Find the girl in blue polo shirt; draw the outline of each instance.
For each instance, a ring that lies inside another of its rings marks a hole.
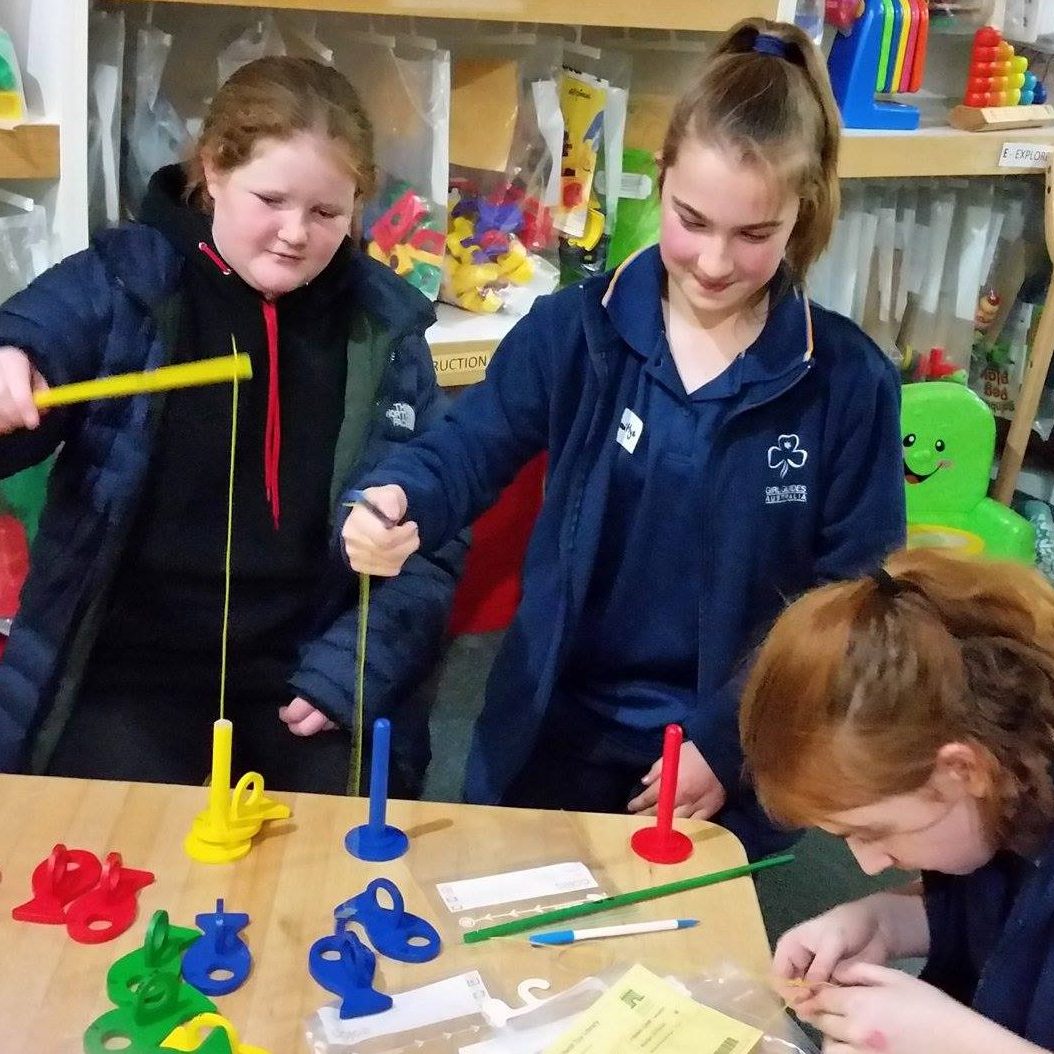
[[[921,885],[904,891],[880,893],[834,909],[785,933],[775,949],[775,974],[799,981],[786,992],[800,1014],[826,1033],[825,1052],[848,1054],[1033,1054],[1054,1049],[1054,591],[1038,571],[1015,564],[978,563],[931,549],[897,553],[873,576],[817,589],[797,601],[778,619],[758,657],[743,700],[742,733],[747,762],[763,805],[786,823],[816,825],[844,838],[864,871],[873,874],[890,867],[922,871]],[[885,966],[888,960],[926,955],[921,980]]]
[[[442,426],[382,464],[368,479],[368,497],[400,525],[389,529],[362,504],[354,508],[343,527],[347,553],[354,569],[392,576],[418,547],[428,553],[490,505],[523,464],[543,449],[549,454],[545,496],[522,571],[522,600],[494,665],[469,757],[464,794],[469,801],[535,807],[644,812],[655,808],[663,726],[678,721],[685,731],[676,798],[679,815],[715,818],[735,831],[754,855],[786,839],[765,820],[741,782],[737,716],[744,657],[784,605],[784,599],[822,580],[873,566],[904,537],[904,506],[897,375],[878,348],[852,323],[809,303],[801,288],[809,267],[825,247],[838,212],[837,157],[840,127],[821,56],[806,36],[791,26],[750,18],[732,29],[673,114],[661,157],[662,217],[659,245],[639,253],[618,270],[541,299],[500,345],[484,382],[462,396]]]

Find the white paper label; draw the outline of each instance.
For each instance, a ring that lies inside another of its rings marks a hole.
[[[643,422],[630,408],[625,408],[617,431],[616,442],[630,453],[634,451],[643,429]]]
[[[318,1014],[330,1043],[344,1045],[363,1042],[374,1037],[418,1029],[430,1025],[480,1013],[480,1007],[490,996],[478,971],[471,971],[423,987],[395,994],[391,1009],[376,1015],[341,1020],[337,1005],[326,1005],[319,1009]]]
[[[455,912],[572,892],[597,888],[598,884],[589,869],[582,862],[565,862],[558,864],[482,877],[437,884],[437,890],[449,910]]]
[[[653,184],[651,177],[645,173],[634,173],[622,172],[620,180],[619,197],[623,199],[640,200],[645,200],[651,195]],[[599,194],[607,194],[607,181],[606,174],[603,170],[596,173],[594,181]]]
[[[1008,142],[1003,144],[999,160],[999,168],[1028,169],[1043,169],[1047,167],[1052,150],[1051,145],[1038,143],[1018,143]]]

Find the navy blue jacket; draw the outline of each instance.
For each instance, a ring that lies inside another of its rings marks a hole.
[[[745,658],[788,600],[820,581],[855,575],[904,542],[905,520],[898,377],[885,355],[848,320],[802,301],[796,324],[772,346],[755,349],[764,379],[752,386],[750,400],[726,419],[715,435],[707,472],[703,584],[699,602],[698,706],[685,731],[711,765],[730,797],[720,820],[737,832],[754,855],[779,843],[740,781],[742,762],[736,719]],[[476,726],[466,777],[466,800],[496,803],[529,756],[562,669],[592,575],[617,445],[616,432],[639,363],[614,326],[603,302],[613,276],[603,275],[540,300],[500,345],[483,382],[458,399],[442,426],[404,446],[369,477],[368,483],[399,483],[409,498],[409,516],[419,523],[424,551],[436,549],[492,502],[520,467],[539,450],[549,451],[545,499],[523,564],[521,602],[490,675],[484,709]],[[659,250],[651,248],[623,266],[618,281],[647,283]]]
[[[35,739],[42,741],[31,766],[39,768],[58,728],[38,736],[46,719],[71,704],[147,473],[161,396],[140,396],[128,399],[104,400],[46,414],[41,428],[0,438],[0,477],[41,461],[60,445],[19,609],[0,668],[0,772],[27,769]],[[152,227],[131,225],[103,233],[89,248],[51,269],[0,308],[0,344],[23,348],[51,386],[165,365],[171,355],[183,257]],[[435,317],[427,300],[383,266],[356,252],[350,258],[352,297],[344,425],[336,447],[333,486],[335,528],[343,523],[343,491],[401,442],[440,420],[444,406],[423,332]],[[391,715],[396,748],[413,752],[418,768],[427,762],[427,728],[417,716],[412,729],[400,730],[400,703],[427,672],[443,635],[464,550],[464,539],[451,537],[451,545],[407,565],[408,575],[378,584],[371,597],[366,694],[371,713]],[[353,726],[357,578],[347,570],[335,531],[332,561],[313,636],[302,646],[299,667],[290,677],[291,695],[302,694],[341,725]]]
[[[1047,1050],[1054,1050],[1054,837],[1036,861],[1028,861],[1004,851],[986,866],[965,877],[924,872],[925,903],[930,933],[930,954],[922,977],[1000,1025]]]

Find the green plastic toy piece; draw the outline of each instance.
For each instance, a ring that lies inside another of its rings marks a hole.
[[[891,62],[895,61],[895,50],[897,43],[893,38],[894,20],[894,4],[898,0],[882,0],[881,4],[882,12],[882,32],[879,50],[879,61],[876,80],[876,92],[886,92]]]
[[[18,80],[14,69],[10,61],[0,54],[0,91],[7,92],[12,92],[17,91],[18,85]]]
[[[179,977],[183,952],[195,940],[201,936],[201,932],[194,928],[170,926],[168,913],[162,909],[154,912],[146,930],[144,945],[113,963],[107,974],[107,995],[116,1006],[129,1005],[133,1002],[135,992],[144,979],[159,971]]]
[[[995,448],[995,421],[991,409],[971,389],[952,382],[929,382],[904,385],[901,416],[909,547],[930,545],[954,548],[970,553],[1031,563],[1035,561],[1035,531],[1029,521],[987,496]]]
[[[158,972],[147,977],[136,989],[131,1003],[107,1012],[90,1025],[84,1035],[84,1054],[109,1054],[116,1049],[129,1054],[158,1054],[159,1045],[176,1026],[201,1013],[216,1011],[215,1004],[191,986],[184,984],[177,975]]]

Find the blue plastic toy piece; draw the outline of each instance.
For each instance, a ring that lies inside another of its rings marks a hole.
[[[223,898],[216,901],[216,911],[198,914],[195,918],[196,925],[202,930],[202,935],[185,951],[182,963],[182,977],[196,989],[210,996],[229,994],[241,986],[249,975],[252,963],[251,953],[238,933],[250,923],[249,914],[225,912]]]
[[[865,0],[864,12],[847,34],[836,33],[829,58],[828,65],[833,92],[846,128],[911,130],[920,126],[918,108],[894,102],[876,101],[874,96],[879,71],[885,15],[882,0]],[[894,32],[886,77],[887,84],[894,65],[893,57],[899,36]],[[894,4],[894,18],[901,19],[899,5]]]
[[[904,15],[900,0],[894,0],[891,6],[892,12],[892,28],[889,60],[884,84],[878,90],[884,93],[892,93],[898,90],[895,77],[896,67],[896,58],[901,38],[904,31]]]
[[[360,859],[372,862],[379,862],[394,859],[404,854],[408,848],[408,838],[402,830],[386,823],[388,772],[390,745],[390,722],[383,717],[374,722],[372,748],[369,811],[368,824],[351,829],[345,837],[345,846],[348,852]]]
[[[1048,99],[1048,91],[1043,81],[1037,81],[1034,91],[1033,104],[1045,104]]]
[[[409,963],[423,963],[434,959],[441,951],[441,939],[435,928],[424,919],[405,910],[402,894],[394,882],[385,878],[379,878],[370,882],[364,891],[335,908],[334,915],[339,928],[353,921],[363,926],[374,948],[386,957]],[[378,890],[386,890],[392,902],[391,908],[380,905]]]
[[[309,952],[309,972],[318,984],[342,999],[339,1014],[342,1019],[371,1015],[390,1009],[393,1002],[391,997],[372,988],[377,960],[374,953],[366,947],[354,932],[345,930],[342,926],[338,932],[321,938],[313,943]]]

